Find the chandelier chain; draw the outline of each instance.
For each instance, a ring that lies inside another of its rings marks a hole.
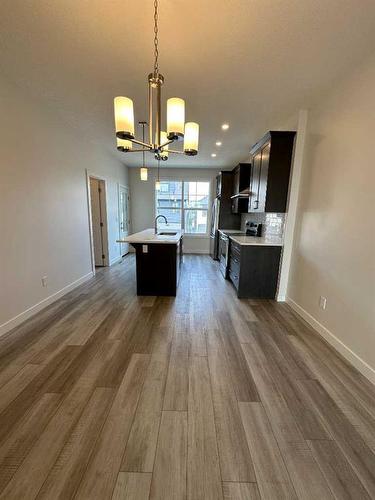
[[[155,57],[154,66],[154,73],[157,74],[159,73],[158,58],[159,54],[158,47],[158,0],[154,0],[154,53]]]

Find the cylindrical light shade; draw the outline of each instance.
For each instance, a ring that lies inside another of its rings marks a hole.
[[[167,130],[168,138],[176,140],[177,139],[184,136],[185,110],[185,103],[183,99],[177,98],[171,98],[167,100]]]
[[[184,153],[187,155],[192,156],[196,155],[198,151],[199,131],[199,124],[192,122],[187,122],[185,125],[184,148]]]
[[[114,100],[115,124],[116,128],[116,136],[122,139],[134,139],[134,116],[133,101],[126,97],[116,97]]]
[[[147,181],[148,179],[148,168],[146,167],[141,167],[140,170],[140,177],[142,181]]]
[[[132,149],[132,142],[128,140],[120,139],[118,137],[116,138],[117,142],[117,149],[120,151],[124,152],[128,151]]]
[[[160,182],[158,179],[155,184],[156,191],[157,189],[159,192],[160,188]]]
[[[167,143],[167,145],[163,147],[163,151],[161,152],[161,156],[163,160],[169,159],[168,158],[168,150],[169,146]],[[165,131],[161,131],[161,135],[160,133],[161,139],[161,145],[167,142],[168,140],[167,134]]]

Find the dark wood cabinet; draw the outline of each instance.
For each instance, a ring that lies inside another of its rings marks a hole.
[[[152,244],[132,243],[136,253],[136,265],[137,295],[150,296],[176,296],[183,260],[183,237],[177,244],[157,243]]]
[[[232,202],[232,213],[238,214],[242,213],[246,213],[248,210],[248,198],[239,196],[241,192],[249,187],[250,177],[251,165],[247,163],[241,163],[232,170],[233,179]]]
[[[274,299],[276,294],[278,280],[281,250],[282,246],[244,245],[240,245],[230,239],[228,266],[228,276],[235,288],[239,298],[255,298]]]
[[[248,212],[286,212],[289,184],[294,142],[295,132],[284,132],[270,131],[259,142],[254,145],[250,152],[252,167],[250,179],[250,195],[248,201]]]

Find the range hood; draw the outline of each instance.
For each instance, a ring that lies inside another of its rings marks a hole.
[[[231,199],[242,198],[248,198],[252,195],[251,194],[250,188],[247,188],[232,196],[231,195]]]

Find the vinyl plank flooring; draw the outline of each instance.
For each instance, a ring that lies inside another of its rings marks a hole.
[[[72,428],[85,406],[91,391],[89,387],[78,385],[72,391],[63,402],[30,452],[26,457],[0,496],[1,499],[7,500],[25,498],[34,498],[38,493]]]
[[[271,379],[267,370],[267,361],[260,348],[255,344],[244,344],[243,348],[261,397],[263,405],[293,485],[298,497],[302,499],[333,499],[332,495],[327,483],[312,454],[288,406]],[[310,488],[305,488],[308,483]]]
[[[189,376],[188,426],[188,451],[187,474],[187,499],[192,500],[222,500],[222,487],[215,425],[208,364],[206,357],[190,357]]]
[[[231,283],[221,277],[217,264],[208,256],[185,256],[177,297],[136,297],[135,258],[130,254],[115,266],[98,270],[96,276],[0,338],[0,499],[122,499],[141,500],[150,498],[167,500],[282,499],[375,498],[375,388],[314,332],[287,304],[266,300],[239,300]]]
[[[325,424],[341,450],[371,497],[375,497],[375,456],[354,428],[319,383],[313,380],[299,381],[302,390],[306,393],[321,415]]]
[[[308,442],[312,451],[336,499],[341,500],[351,499],[362,500],[370,500],[370,497],[347,461],[334,441],[316,440]]]
[[[28,320],[2,338],[0,342],[0,366],[6,366],[11,363],[14,363],[22,366],[27,363],[31,362],[31,360],[43,347],[49,343],[51,334],[58,335],[63,327],[63,324],[67,316],[71,314],[72,304],[74,302],[67,299],[63,299],[55,303]]]
[[[66,441],[57,459],[45,481],[38,495],[38,499],[46,499],[56,498],[66,499],[73,498],[86,468],[97,437],[105,420],[107,412],[113,398],[113,389],[103,388],[96,388],[86,406],[79,420]]]
[[[28,410],[43,394],[53,392],[54,382],[66,369],[78,353],[80,347],[69,347],[60,353],[47,365],[34,365],[37,372],[34,377],[28,379],[22,391],[18,393],[14,392],[14,399],[3,410],[0,416],[0,442],[7,438],[9,434],[23,416]]]
[[[145,473],[138,473],[120,472],[118,476],[115,488],[112,496],[112,500],[149,500],[149,495],[152,475]]]
[[[288,336],[288,332],[283,323],[277,320],[274,314],[274,310],[270,302],[272,301],[265,301],[260,305],[258,310],[261,310],[262,328],[273,341],[286,360],[285,370],[291,373],[294,378],[299,379],[308,379],[313,377],[307,365],[303,361],[295,350],[293,346],[289,341]],[[259,320],[257,324],[259,326]]]
[[[310,367],[313,372],[315,377],[347,418],[363,439],[371,449],[374,454],[375,450],[375,420],[361,404],[353,396],[346,386],[337,377],[317,356],[313,356],[306,345],[298,338],[293,336],[292,341]]]
[[[171,349],[168,373],[165,391],[163,410],[166,411],[187,411],[188,391],[188,364],[189,346],[190,346],[187,329],[183,327],[175,329]]]
[[[17,373],[22,369],[22,365],[18,365],[14,363],[10,364],[9,364],[2,369],[1,368],[0,375],[0,388],[6,384],[9,381],[14,378]]]
[[[288,368],[288,362],[272,339],[267,334],[268,329],[253,332],[255,342],[254,347],[259,346],[257,352],[263,353],[263,365],[266,366],[275,386],[288,405],[305,439],[329,439],[330,437],[319,416],[313,409],[299,389],[297,384],[298,376],[294,371],[290,372]]]
[[[120,470],[130,472],[152,472],[153,470],[159,429],[161,417],[161,412],[145,412],[141,413],[136,413],[127,443]]]
[[[151,486],[150,497],[151,500],[181,500],[186,499],[186,479],[187,457],[187,413],[182,411],[163,411],[162,416],[154,468]]]
[[[253,401],[259,401],[259,397],[257,389],[248,367],[238,338],[234,332],[234,328],[232,323],[228,314],[219,313],[221,338],[227,359],[230,372],[232,378],[238,401],[250,402]]]
[[[35,376],[40,372],[42,367],[35,365],[29,364],[31,365],[26,365],[0,389],[0,414],[30,383],[31,379]]]
[[[77,493],[78,498],[90,500],[108,498],[112,493],[120,467],[122,458],[126,445],[147,369],[150,359],[150,355],[133,354],[132,358],[121,385],[118,390],[116,396],[95,447],[92,457]]]
[[[242,421],[244,426],[248,444],[253,458],[257,482],[262,498],[289,499],[297,498],[278,446],[265,411],[261,403],[239,403],[240,410]]]
[[[214,410],[215,421],[220,462],[222,479],[224,481],[255,482],[255,474],[251,457],[239,411],[235,392],[233,388],[231,378],[226,359],[221,342],[219,334],[215,331],[209,332],[208,339],[208,355]]]
[[[261,499],[258,487],[256,483],[223,482],[223,488],[224,500],[261,500]]]
[[[326,342],[302,319],[296,317],[294,311],[288,307],[287,310],[283,304],[275,313],[280,321],[284,321],[287,325],[292,327],[293,333],[300,339],[302,335],[303,340],[308,346],[312,353],[323,361],[342,382],[355,399],[375,418],[375,393],[374,388],[370,381],[368,380],[352,366]]]
[[[61,394],[52,394],[46,393],[28,410],[8,438],[2,445],[0,449],[0,492],[8,483],[22,463],[25,458],[31,450],[33,446],[42,433],[49,420],[56,411],[61,401]]]
[[[126,447],[121,466],[121,471],[136,472],[152,472],[153,468],[162,409],[169,358],[169,354],[153,354],[148,369],[129,437]]]

